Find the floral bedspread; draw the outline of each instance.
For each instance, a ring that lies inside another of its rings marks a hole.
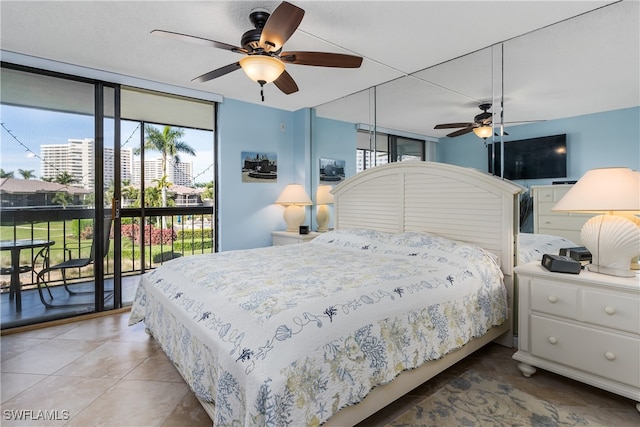
[[[519,233],[518,264],[524,264],[535,261],[540,262],[544,254],[553,254],[558,255],[561,248],[570,248],[580,246],[567,239],[559,236],[542,234]]]
[[[422,233],[387,234],[363,229],[327,232],[308,243],[218,253],[176,259],[142,277],[130,316],[130,325],[143,321],[199,398],[215,403],[214,426],[259,426],[318,425],[342,408],[360,402],[375,386],[390,382],[402,371],[415,368],[429,360],[437,359],[506,320],[507,310],[506,293],[495,257],[477,247]]]

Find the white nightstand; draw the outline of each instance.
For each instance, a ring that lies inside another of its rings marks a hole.
[[[535,373],[537,367],[551,371],[632,399],[640,402],[640,276],[632,278],[621,278],[583,271],[578,275],[549,272],[537,262],[516,267],[518,282],[518,350],[512,357],[520,362],[518,367],[526,378]],[[635,406],[640,412],[640,403]]]
[[[300,234],[296,232],[278,231],[272,231],[272,246],[275,246],[293,244],[302,243],[310,241],[322,233],[314,232],[310,231],[309,234]]]

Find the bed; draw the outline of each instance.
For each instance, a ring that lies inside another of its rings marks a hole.
[[[534,262],[540,262],[544,254],[558,254],[562,248],[572,248],[580,246],[567,238],[555,235],[526,233],[520,233],[518,237],[518,265]]]
[[[492,340],[512,347],[513,266],[518,258],[518,197],[521,187],[478,171],[440,163],[414,162],[378,166],[353,177],[335,187],[335,230],[303,244],[234,251],[176,259],[142,277],[132,308],[130,324],[143,321],[149,333],[157,340],[206,409],[215,425],[354,425]]]

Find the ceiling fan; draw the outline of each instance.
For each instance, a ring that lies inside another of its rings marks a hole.
[[[455,123],[439,124],[434,127],[434,129],[444,129],[463,128],[446,135],[448,137],[457,137],[469,133],[473,131],[477,135],[482,138],[486,138],[492,135],[493,132],[492,127],[492,123],[493,113],[489,112],[492,106],[492,103],[483,103],[478,106],[482,111],[482,113],[475,115],[473,122],[461,123]]]
[[[493,113],[488,111],[493,107],[491,103],[486,102],[480,104],[479,107],[482,111],[482,113],[475,115],[473,122],[439,124],[434,127],[434,129],[446,129],[463,128],[445,135],[452,138],[463,135],[468,133],[473,132],[480,138],[485,139],[492,136],[493,132],[492,122],[493,118]],[[502,124],[527,123],[540,122],[545,120],[534,120],[530,121],[505,122]],[[509,135],[504,129],[502,135]],[[500,136],[497,133],[496,136]]]
[[[304,10],[287,2],[283,2],[270,14],[263,9],[251,11],[249,19],[256,28],[247,31],[242,35],[240,47],[204,38],[158,29],[151,31],[152,34],[209,46],[245,55],[241,60],[206,73],[191,81],[205,82],[223,76],[240,68],[244,70],[248,77],[260,84],[262,100],[264,102],[263,85],[272,82],[285,94],[291,94],[297,92],[299,88],[291,76],[285,69],[285,63],[314,66],[345,68],[359,68],[364,58],[357,56],[324,52],[294,51],[282,52],[283,45],[297,29],[304,16]]]

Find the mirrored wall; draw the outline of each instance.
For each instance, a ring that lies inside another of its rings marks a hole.
[[[329,103],[314,108],[317,119],[342,121],[383,133],[389,130],[437,140],[436,160],[488,171],[488,153],[485,143],[490,143],[502,135],[498,125],[505,122],[505,142],[566,132],[568,143],[568,164],[567,179],[579,178],[586,170],[604,165],[617,164],[638,169],[640,160],[638,149],[638,107],[640,103],[639,76],[640,72],[639,7],[638,2],[618,2],[576,17],[496,44]],[[490,103],[495,133],[485,141],[471,132],[454,138],[445,136],[461,128],[433,129],[438,124],[470,123],[483,111],[479,108],[482,103]]]

